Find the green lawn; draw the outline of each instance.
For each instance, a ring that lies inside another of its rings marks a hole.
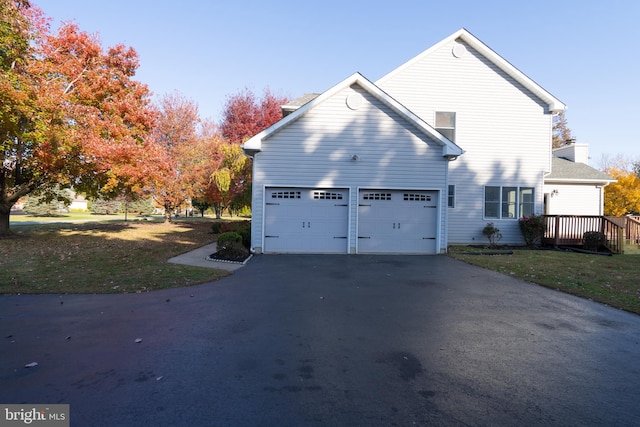
[[[474,255],[469,252],[482,252],[482,250],[463,247],[452,247],[449,255],[470,264],[497,271],[501,273],[602,303],[640,315],[640,255],[623,255],[605,256],[554,250],[541,250],[515,249],[512,255]]]
[[[171,264],[165,262],[170,258],[216,241],[211,231],[211,219],[179,221],[173,224],[150,221],[120,221],[73,223],[54,223],[39,225],[12,225],[13,235],[7,238],[0,238],[0,293],[106,293],[143,292],[158,289],[187,286],[216,280],[229,273],[220,270]]]

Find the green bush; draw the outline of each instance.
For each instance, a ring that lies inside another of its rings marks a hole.
[[[224,249],[225,247],[229,246],[234,243],[242,244],[242,237],[239,233],[233,232],[224,232],[219,235],[217,239],[217,246],[218,250]]]
[[[606,241],[605,236],[603,233],[595,231],[588,231],[583,234],[584,249],[592,251],[597,251],[600,247],[604,245]]]
[[[528,246],[533,246],[541,242],[541,240],[544,235],[545,229],[544,216],[535,214],[528,217],[524,217],[519,219],[518,223],[519,223],[520,230],[527,245]]]
[[[217,241],[217,253],[219,257],[231,260],[237,260],[245,258],[249,255],[249,251],[243,244],[241,234],[234,232],[227,232],[219,234]]]
[[[251,229],[250,225],[247,227],[245,227],[238,230],[238,234],[240,234],[242,238],[242,243],[248,250],[251,246]]]
[[[490,222],[484,227],[482,232],[484,236],[488,238],[490,247],[495,247],[498,241],[500,241],[502,237],[501,231]]]
[[[219,222],[213,222],[211,226],[212,232],[213,234],[217,234],[221,233],[221,231],[222,225],[225,223]]]

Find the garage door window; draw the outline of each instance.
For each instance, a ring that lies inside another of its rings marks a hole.
[[[420,201],[422,202],[427,201],[431,201],[431,196],[429,195],[422,194],[408,193],[404,193],[404,200],[407,201]]]
[[[366,193],[364,194],[363,195],[363,200],[391,200],[391,193]]]
[[[271,193],[271,197],[274,199],[300,199],[301,197],[301,192],[299,191],[277,191]]]
[[[315,199],[332,200],[341,200],[343,199],[343,195],[344,194],[335,192],[319,191],[314,191],[313,194],[313,198]]]

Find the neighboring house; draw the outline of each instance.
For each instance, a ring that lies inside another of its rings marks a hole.
[[[73,192],[73,198],[70,205],[68,207],[69,212],[84,212],[88,211],[88,201],[83,195]]]
[[[564,104],[502,58],[466,30],[461,29],[374,83],[356,73],[320,95],[308,95],[283,107],[284,118],[242,145],[246,154],[253,157],[252,247],[255,252],[358,253],[441,253],[451,244],[487,243],[481,229],[492,221],[504,236],[500,243],[523,244],[517,221],[519,217],[544,213],[545,176],[552,171],[552,115],[566,108]]]
[[[563,147],[553,150],[552,165],[552,172],[546,175],[544,179],[545,215],[603,215],[604,199],[604,187],[615,180],[606,174],[588,166],[588,145],[572,143]]]

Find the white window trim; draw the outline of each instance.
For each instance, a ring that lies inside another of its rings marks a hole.
[[[483,188],[483,220],[518,220],[523,217],[522,214],[522,205],[521,194],[523,189],[532,189],[534,202],[532,204],[532,212],[535,213],[535,194],[536,190],[535,187],[529,186],[501,185],[485,185]],[[503,199],[503,188],[516,188],[516,199],[515,203],[516,215],[513,217],[502,217]],[[489,187],[498,188],[500,198],[498,202],[498,217],[486,217],[486,189]]]

